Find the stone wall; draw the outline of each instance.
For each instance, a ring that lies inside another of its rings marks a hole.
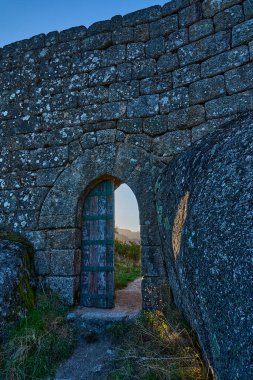
[[[36,270],[41,279],[60,292],[66,301],[72,303],[77,296],[80,267],[80,212],[85,191],[91,182],[105,175],[114,177],[130,186],[137,197],[140,213],[144,283],[143,288],[148,300],[156,285],[164,282],[165,273],[155,210],[154,185],[161,171],[170,160],[190,146],[195,141],[221,124],[253,108],[253,20],[252,1],[220,0],[193,1],[189,0],[173,0],[162,7],[156,6],[129,14],[93,24],[88,29],[83,26],[62,31],[43,34],[5,46],[0,51],[0,136],[1,140],[0,161],[1,165],[0,188],[0,224],[25,234],[33,243],[36,249]],[[160,299],[160,292],[153,298]]]

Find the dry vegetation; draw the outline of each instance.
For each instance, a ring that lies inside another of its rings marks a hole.
[[[120,354],[115,361],[115,367],[110,376],[110,380],[197,380],[208,380],[212,379],[211,374],[202,359],[196,338],[182,319],[180,315],[176,310],[170,309],[167,319],[162,312],[145,312],[142,318],[137,321],[130,327],[122,326],[112,332],[117,340],[121,336],[123,340],[121,345]]]

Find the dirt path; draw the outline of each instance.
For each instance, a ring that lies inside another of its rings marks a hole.
[[[85,339],[81,338],[78,346],[71,357],[65,362],[60,365],[56,373],[55,380],[106,380],[109,372],[108,365],[107,365],[105,370],[105,364],[111,361],[116,354],[118,349],[116,345],[112,343],[110,337],[106,336],[99,335],[98,340],[92,343],[88,343]],[[77,317],[81,316],[82,320],[88,319],[93,319],[110,320],[121,321],[136,317],[141,309],[141,279],[137,279],[128,285],[127,288],[117,291],[115,299],[115,309],[103,309],[79,308],[75,313]]]
[[[106,380],[108,373],[108,368],[106,371],[104,367],[115,355],[117,351],[116,346],[112,344],[109,338],[106,338],[93,343],[88,343],[82,340],[77,348],[73,354],[65,363],[61,364],[56,373],[55,380]]]

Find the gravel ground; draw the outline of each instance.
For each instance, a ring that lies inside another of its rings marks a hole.
[[[90,343],[81,337],[79,344],[71,357],[65,362],[60,365],[56,373],[54,380],[106,380],[110,370],[110,362],[117,353],[118,348],[116,344],[111,342],[111,340],[109,336],[100,335],[97,341]],[[77,312],[78,316],[82,313],[83,318],[86,314],[89,319],[90,318],[98,319],[100,317],[103,319],[115,317],[115,321],[118,317],[121,321],[123,316],[130,316],[137,315],[141,309],[141,279],[137,279],[128,285],[127,288],[117,291],[115,301],[115,308],[106,310],[102,309],[80,308]]]

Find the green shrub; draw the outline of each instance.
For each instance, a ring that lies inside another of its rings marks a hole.
[[[115,240],[115,288],[120,289],[125,288],[129,282],[133,281],[137,278],[141,276],[141,265],[140,261],[141,257],[141,250],[140,245],[131,242],[129,243],[125,243]]]

